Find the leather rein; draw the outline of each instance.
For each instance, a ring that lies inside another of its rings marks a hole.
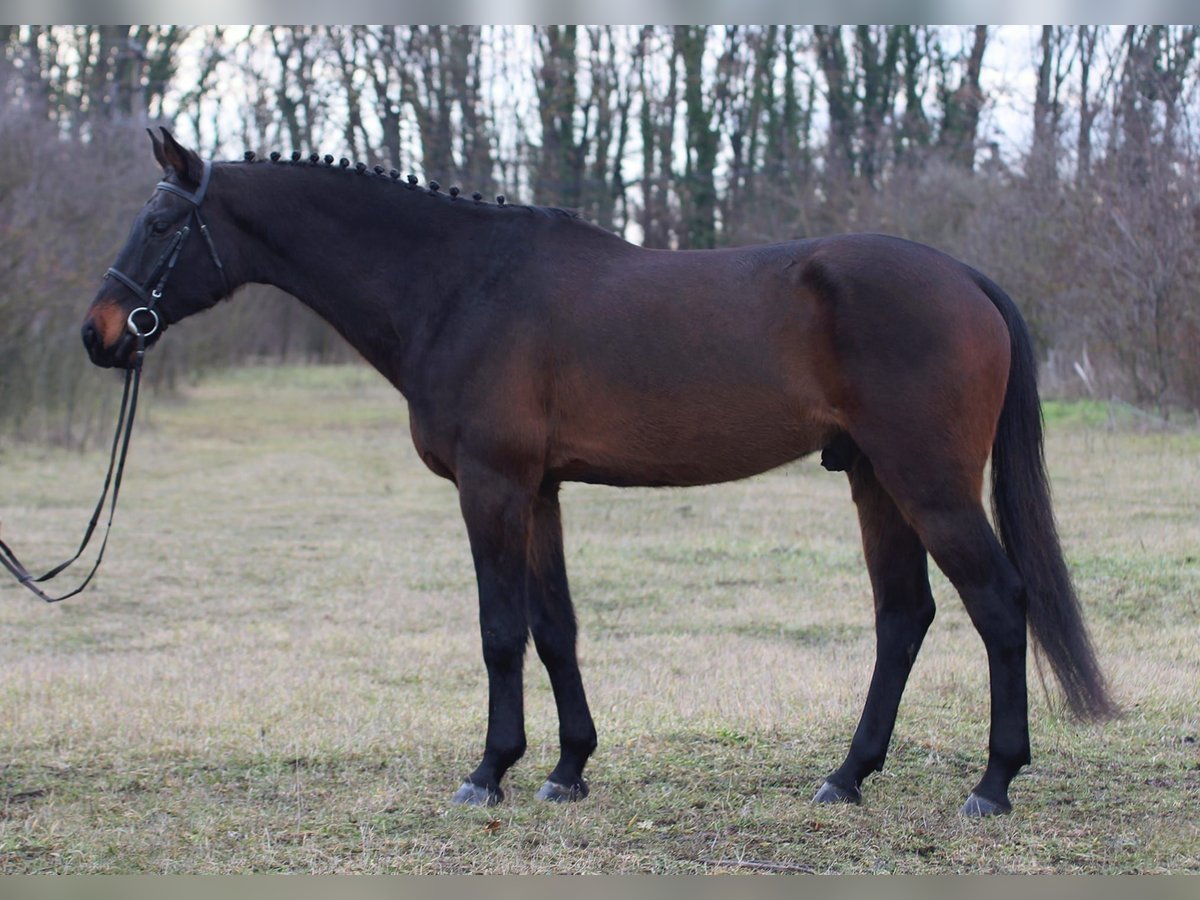
[[[129,313],[125,327],[136,339],[135,353],[126,370],[122,399],[102,492],[77,551],[72,557],[38,576],[32,575],[6,543],[0,539],[0,562],[19,582],[47,603],[55,603],[81,593],[91,581],[100,566],[108,541],[120,489],[138,401],[146,340],[160,329],[161,319],[156,308],[191,230],[190,224],[185,224],[175,234],[142,284],[114,267],[108,268],[104,277],[111,277],[132,291],[144,303]],[[92,568],[77,588],[58,596],[51,596],[39,586],[55,578],[79,559],[93,537],[112,487],[103,540]],[[187,222],[193,219],[208,248],[211,259],[222,277],[227,295],[231,293],[227,276],[208,229],[200,215],[200,205],[206,193],[211,175],[211,162],[205,160],[200,184],[194,194],[166,181],[160,181],[155,189],[177,194],[193,205]],[[143,316],[145,330],[136,322],[139,315]]]

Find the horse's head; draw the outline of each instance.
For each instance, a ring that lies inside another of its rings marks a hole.
[[[163,168],[164,176],[135,220],[129,236],[88,309],[82,328],[82,338],[93,364],[106,367],[131,365],[139,332],[147,346],[157,340],[168,324],[211,306],[229,293],[229,284],[216,246],[221,242],[221,217],[211,201],[206,203],[212,166],[192,151],[181,146],[164,127],[161,140],[150,131],[155,158]],[[213,230],[206,225],[210,220],[217,226]]]

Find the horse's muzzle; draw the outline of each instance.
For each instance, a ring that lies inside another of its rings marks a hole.
[[[108,368],[128,365],[131,359],[132,345],[131,335],[123,334],[111,345],[105,343],[100,331],[93,322],[87,321],[81,329],[82,341],[92,363],[98,366]]]
[[[128,368],[133,364],[137,343],[136,335],[124,328],[117,332],[115,336],[107,339],[103,328],[99,326],[90,316],[81,329],[81,339],[91,361],[94,365],[105,368]]]
[[[93,304],[81,328],[81,339],[92,363],[105,368],[127,368],[133,364],[137,345],[137,336],[131,324],[131,313],[112,301],[102,300]],[[142,334],[145,346],[151,345],[159,336],[163,328],[158,313],[141,307],[132,314],[133,321]]]

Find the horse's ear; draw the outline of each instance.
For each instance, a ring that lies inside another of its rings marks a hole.
[[[164,154],[164,148],[162,142],[152,129],[146,128],[147,132],[152,142],[152,146],[155,159],[163,169],[168,169],[168,163]]]
[[[161,147],[162,151],[162,162],[165,169],[173,170],[183,182],[198,186],[203,176],[203,162],[195,152],[184,147],[178,143],[168,129],[162,128],[163,139]]]

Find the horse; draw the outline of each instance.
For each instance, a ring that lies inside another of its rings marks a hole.
[[[488,681],[488,718],[482,760],[451,797],[456,804],[491,805],[503,800],[502,778],[524,752],[523,667],[529,636],[549,675],[559,721],[559,758],[536,797],[550,802],[581,801],[590,791],[582,773],[598,742],[576,655],[577,624],[568,585],[558,494],[563,481],[622,486],[693,486],[746,478],[819,451],[825,468],[846,473],[858,515],[875,608],[876,659],[861,717],[845,758],[814,793],[817,803],[860,803],[862,782],[884,764],[904,686],[936,609],[928,581],[929,555],[953,584],[985,646],[990,682],[990,728],[986,768],[959,812],[972,817],[1010,812],[1009,784],[1030,758],[1026,668],[1028,635],[1048,662],[1073,713],[1096,720],[1117,712],[1086,627],[1057,536],[1045,464],[1036,361],[1027,327],[1013,300],[986,275],[931,247],[885,235],[851,234],[701,251],[643,249],[562,209],[494,201],[332,156],[290,154],[212,163],[163,130],[149,135],[163,174],[86,312],[81,338],[95,365],[123,368],[174,324],[217,303],[248,282],[275,285],[317,312],[405,397],[415,451],[433,473],[455,484],[476,574],[482,654]],[[994,531],[983,506],[984,470],[990,456]]]

